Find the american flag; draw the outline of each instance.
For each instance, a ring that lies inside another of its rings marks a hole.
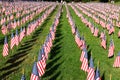
[[[3,53],[2,53],[4,57],[7,56],[9,51],[8,46],[7,40],[7,36],[5,36],[4,44],[3,49]]]
[[[100,37],[101,41],[103,37],[104,39],[105,33],[106,32],[101,32],[100,35]]]
[[[114,43],[112,39],[111,38],[109,49],[108,53],[108,57],[112,57],[114,54]]]
[[[83,62],[84,56],[87,51],[87,49],[85,48],[83,48],[80,59],[81,62]]]
[[[44,70],[46,67],[46,58],[44,49],[44,45],[41,50],[42,57],[43,65]]]
[[[14,47],[15,43],[15,38],[13,33],[11,34],[11,38],[10,49],[12,49]]]
[[[42,52],[44,51],[40,50],[39,53],[37,65],[39,76],[42,76],[45,72],[44,63],[42,55]]]
[[[90,63],[88,71],[87,80],[94,80],[95,74],[94,70],[95,72],[94,68],[94,65],[92,57],[90,59]]]
[[[94,35],[96,38],[98,36],[98,32],[99,32],[98,28],[95,28]]]
[[[85,48],[87,48],[86,41],[85,43],[84,36],[81,36],[81,41],[82,45],[81,48],[80,46],[81,50]]]
[[[91,30],[92,35],[93,34],[95,30],[95,28],[93,24],[90,28]]]
[[[40,80],[39,77],[38,71],[37,64],[35,61],[34,63],[31,76],[30,80]]]
[[[56,39],[55,38],[55,31],[54,33],[55,29],[54,31],[54,25],[51,25],[53,26],[49,29],[51,29],[50,32],[52,36],[52,40]]]
[[[51,42],[49,36],[49,34],[46,39],[46,43],[48,47],[50,53],[51,47]]]
[[[27,28],[27,35],[30,35],[31,27],[30,23]]]
[[[15,43],[18,47],[19,42],[19,38],[18,31],[16,28],[15,40]]]
[[[88,55],[86,51],[85,53],[82,64],[81,69],[86,72],[88,71]]]
[[[21,26],[20,32],[19,41],[21,42],[25,35],[25,27],[24,30]]]
[[[4,23],[1,28],[2,34],[4,34],[4,36],[7,32],[7,28]]]
[[[116,58],[114,62],[113,67],[120,67],[120,52],[119,52],[117,57]]]
[[[106,48],[106,37],[105,35],[102,39],[101,44],[101,45],[105,50]]]
[[[100,72],[98,68],[99,67],[97,67],[95,75],[95,80],[101,80],[100,76]]]
[[[82,44],[79,32],[78,31],[76,27],[75,38],[75,42],[77,43],[78,47],[82,46]]]
[[[21,80],[26,80],[26,78],[24,74],[23,74],[21,78]]]

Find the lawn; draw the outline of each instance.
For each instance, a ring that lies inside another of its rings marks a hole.
[[[66,16],[67,12],[66,11],[65,5],[63,5],[62,12],[60,18],[59,24],[58,24],[55,36],[55,40],[53,42],[53,46],[50,51],[48,61],[47,59],[47,64],[45,73],[41,78],[41,80],[86,80],[87,73],[86,73],[80,69],[81,65],[81,63],[79,59],[81,54],[81,50],[78,47],[74,39],[74,36],[71,31],[71,27]],[[56,15],[60,6],[58,5],[57,5],[53,12],[52,12],[42,24],[39,28],[38,28],[29,36],[25,37],[18,47],[16,47],[15,46],[14,51],[10,51],[9,55],[6,57],[0,56],[1,60],[0,61],[0,79],[5,80],[20,80],[22,73],[23,68],[27,80],[30,80],[30,76],[32,71],[32,68],[34,61],[37,61],[38,54],[39,50],[43,44],[49,32],[50,28],[52,25]],[[111,73],[112,77],[112,80],[120,80],[119,75],[120,77],[120,69],[118,68],[112,68],[114,60],[119,52],[120,46],[119,47],[120,41],[118,37],[117,38],[117,33],[119,29],[120,28],[115,27],[115,32],[112,36],[113,39],[115,44],[115,56],[111,58],[109,58],[107,57],[108,53],[108,49],[111,36],[107,34],[109,33],[106,30],[107,42],[107,50],[104,50],[100,45],[100,40],[98,37],[94,37],[89,28],[83,23],[82,22],[80,18],[79,18],[71,7],[72,6],[68,6],[70,13],[78,29],[81,36],[84,36],[86,42],[88,47],[88,54],[90,59],[90,55],[93,57],[94,61],[94,66],[95,70],[98,64],[98,60],[100,62],[99,66],[100,70],[100,75],[102,79],[103,80],[109,80],[110,76]],[[2,49],[4,40],[3,35],[0,34],[0,51],[2,54]],[[79,12],[88,18],[92,22],[94,22],[92,18],[87,17],[87,16],[80,11],[77,7],[75,7]],[[99,28],[100,32],[103,30],[101,26],[99,25],[100,24],[94,23],[96,27],[97,26]],[[41,15],[44,11],[38,15],[41,16]],[[9,34],[9,38],[10,40],[10,36]],[[38,16],[34,17],[37,18]],[[76,5],[78,4],[73,4]]]

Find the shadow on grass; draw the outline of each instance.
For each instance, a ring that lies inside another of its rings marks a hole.
[[[27,58],[25,56],[25,58],[16,62],[4,67],[0,69],[0,72],[9,70],[18,66]]]
[[[101,78],[101,80],[105,80],[105,72],[104,72]]]
[[[58,76],[62,73],[60,71],[58,72],[49,79],[50,80],[56,80],[57,79],[57,75]]]
[[[3,45],[4,43],[4,37],[0,38],[0,45]]]
[[[37,29],[35,32],[35,34],[34,32],[32,38],[37,38],[39,35],[43,30],[46,26],[47,24],[47,22],[49,22],[54,13],[57,9],[57,7],[47,18],[47,20],[46,18],[44,22],[43,22],[41,26],[38,26],[42,28]]]
[[[47,78],[49,80],[56,80],[59,75],[60,77],[61,72],[62,71],[59,71],[58,67],[59,69],[60,65],[65,61],[61,61],[62,55],[58,53],[60,53],[61,45],[62,44],[61,39],[63,39],[63,35],[61,33],[61,26],[63,25],[59,24],[57,27],[56,33],[55,36],[56,36],[54,42],[53,41],[53,46],[51,50],[49,58],[49,62],[48,62],[46,67],[46,71],[42,78]]]
[[[4,67],[0,69],[0,71],[2,74],[1,76],[0,74],[0,79],[5,80],[8,80],[6,79],[7,77],[7,76],[14,72],[18,71],[20,67],[19,65],[28,57],[25,57],[25,58],[16,62]],[[2,73],[3,72],[5,73]]]
[[[92,52],[91,54],[91,48],[88,52],[88,59],[89,61],[92,56],[91,57]]]
[[[10,70],[0,76],[0,79],[3,80],[7,80],[6,77],[7,76],[12,73],[19,70],[19,66],[18,68],[16,68],[12,70]]]

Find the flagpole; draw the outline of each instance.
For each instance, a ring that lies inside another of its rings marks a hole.
[[[110,80],[112,80],[112,74],[110,74]]]

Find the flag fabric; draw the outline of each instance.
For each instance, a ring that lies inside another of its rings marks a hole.
[[[86,51],[87,53],[87,49],[85,48],[83,48],[80,59],[80,60],[82,63],[84,58]]]
[[[4,44],[3,49],[3,54],[2,52],[3,56],[3,57],[7,56],[9,51],[8,46],[9,48],[7,40],[7,36],[5,36]]]
[[[7,32],[7,28],[4,23],[1,28],[2,34],[4,34],[4,36]]]
[[[81,69],[86,72],[88,71],[88,55],[86,51],[85,53],[82,64]]]
[[[21,42],[25,35],[25,28],[22,28],[22,26],[20,30],[19,41]]]
[[[101,80],[100,76],[100,72],[98,68],[99,67],[97,67],[95,75],[95,80]]]
[[[77,43],[78,47],[82,46],[82,44],[79,32],[78,31],[76,27],[75,38],[75,42]]]
[[[106,48],[106,37],[105,34],[101,41],[101,45],[105,50]]]
[[[120,52],[119,52],[117,57],[116,58],[114,62],[113,67],[120,67]]]
[[[92,57],[90,59],[90,63],[88,71],[87,80],[96,80],[94,79],[95,77],[95,71],[94,73],[95,69],[94,71],[94,65]]]
[[[35,61],[34,63],[31,76],[30,80],[40,80],[39,77],[38,71],[37,64]]]
[[[18,47],[19,42],[19,38],[18,31],[16,28],[15,40],[15,43]]]
[[[100,35],[100,37],[101,41],[103,37],[104,39],[105,33],[106,32],[101,32]]]
[[[42,55],[42,50],[40,50],[39,53],[37,65],[39,76],[42,76],[45,72],[44,63]]]
[[[45,70],[46,66],[46,58],[44,49],[44,45],[41,50],[42,57],[43,67]]]
[[[26,78],[24,74],[23,74],[21,78],[21,80],[26,80]]]
[[[15,38],[13,33],[11,34],[11,38],[10,49],[12,49],[14,47],[15,43]]]
[[[97,28],[95,28],[94,32],[94,36],[97,37],[98,35],[99,29]]]
[[[108,57],[112,57],[114,54],[114,43],[112,39],[111,39],[109,48],[108,53]]]

